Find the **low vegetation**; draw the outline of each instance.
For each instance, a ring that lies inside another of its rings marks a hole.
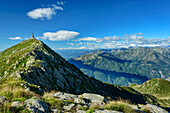
[[[170,82],[166,80],[158,78],[156,79],[152,79],[145,82],[142,85],[132,84],[128,87],[130,87],[144,94],[148,94],[152,95],[156,97],[162,101],[162,106],[170,107]]]

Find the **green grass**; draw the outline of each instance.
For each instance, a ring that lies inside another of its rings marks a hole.
[[[152,79],[147,81],[141,85],[137,85],[133,84],[129,86],[129,87],[133,88],[138,91],[142,93],[149,94],[151,94],[159,98],[168,97],[170,97],[170,82],[166,80],[162,79]]]
[[[44,101],[45,103],[46,101],[47,105],[48,103],[51,109],[56,107],[57,108],[60,110],[62,109],[64,105],[66,105],[66,103],[64,103],[64,101],[59,100],[55,98],[51,98],[49,99],[45,99]]]
[[[131,107],[124,103],[119,102],[121,103],[117,102],[113,102],[115,103],[107,104],[104,108],[104,109],[111,110],[120,111],[124,113],[136,113]]]
[[[90,108],[88,107],[79,107],[78,109],[81,110],[86,111]]]
[[[18,108],[14,107],[10,107],[12,106],[9,104],[5,104],[1,105],[0,103],[0,113],[30,113],[32,112],[22,106],[20,107],[16,107]]]
[[[29,40],[25,40],[18,44],[12,47],[7,49],[4,51],[0,53],[0,77],[7,76],[11,74],[17,70],[21,70],[20,71],[25,69],[26,64],[30,57],[25,55],[27,54],[26,53],[30,52],[30,51],[34,50],[35,47],[41,44],[41,42],[37,40],[33,39],[27,39]]]

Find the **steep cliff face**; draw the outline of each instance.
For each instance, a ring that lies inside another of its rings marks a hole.
[[[32,90],[36,92],[55,91],[60,91],[67,92],[75,94],[88,93],[93,93],[100,94],[104,96],[108,96],[114,99],[118,98],[129,99],[134,103],[146,103],[148,99],[154,100],[155,104],[159,104],[156,98],[148,95],[144,95],[130,88],[126,87],[121,87],[114,85],[106,84],[91,77],[86,75],[81,71],[73,65],[69,63],[58,54],[56,53],[41,41],[34,39],[27,39],[16,45],[0,53],[0,88],[8,86],[20,86],[25,88],[28,90]]]
[[[170,54],[169,48],[133,48],[128,50],[123,50],[115,53],[110,50],[106,51],[107,50],[100,50],[92,52],[89,54],[84,55],[78,58],[70,59],[69,62],[72,63],[81,69],[84,73],[92,76],[99,80],[106,82],[116,84],[128,86],[130,83],[141,84],[149,79],[156,78],[161,78],[166,79],[170,77],[169,72],[170,74],[170,66],[169,68],[170,62],[170,58],[169,54]]]

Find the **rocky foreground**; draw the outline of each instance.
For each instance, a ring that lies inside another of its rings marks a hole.
[[[97,94],[85,93],[81,95],[75,95],[62,92],[55,92],[51,93],[47,93],[43,95],[45,96],[39,97],[35,96],[29,99],[22,100],[16,99],[12,101],[9,101],[5,96],[1,96],[0,99],[0,103],[1,109],[0,107],[0,112],[6,112],[12,110],[12,112],[24,112],[29,113],[27,112],[36,113],[85,113],[167,113],[169,112],[162,108],[155,105],[147,104],[146,105],[138,104],[137,105],[133,104],[128,100],[123,100],[119,99],[118,101],[114,101],[108,98]]]

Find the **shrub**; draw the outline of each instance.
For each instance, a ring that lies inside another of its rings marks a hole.
[[[65,104],[63,101],[53,98],[49,98],[51,99],[45,99],[44,101],[50,105],[50,108],[52,108],[56,107],[61,110],[62,108]]]
[[[94,108],[90,108],[86,113],[93,113],[95,109]]]
[[[79,107],[79,110],[82,110],[86,111],[90,108],[86,107]]]

